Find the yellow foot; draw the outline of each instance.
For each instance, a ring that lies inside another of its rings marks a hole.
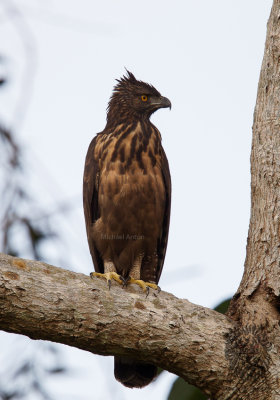
[[[127,282],[127,284],[136,284],[141,287],[144,292],[146,292],[146,297],[148,296],[150,288],[151,288],[160,292],[161,290],[159,286],[153,283],[142,281],[144,280],[138,280],[131,278],[129,278]]]
[[[99,277],[106,279],[109,289],[110,290],[112,279],[113,279],[118,282],[118,283],[123,284],[123,282],[120,278],[120,275],[119,275],[115,272],[101,273],[93,272],[89,274],[92,279],[94,276]]]

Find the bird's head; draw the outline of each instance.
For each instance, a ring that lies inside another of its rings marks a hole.
[[[124,115],[134,116],[139,119],[144,118],[149,118],[157,109],[169,107],[171,110],[171,103],[169,99],[163,96],[151,85],[141,81],[138,81],[131,72],[127,71],[127,75],[117,80],[117,84],[114,88],[111,98],[108,105],[108,113],[107,117],[108,121],[112,117],[116,117],[116,115]]]

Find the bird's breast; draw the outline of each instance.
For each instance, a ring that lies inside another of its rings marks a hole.
[[[100,175],[99,180],[99,203],[104,208],[104,212],[109,212],[110,208],[121,207],[119,208],[128,207],[128,211],[139,212],[139,209],[144,209],[148,212],[156,212],[163,206],[165,198],[165,190],[162,173],[161,146],[161,140],[159,132],[150,123],[150,126],[139,123],[131,127],[119,127],[117,131],[107,135],[100,139],[100,143],[95,147],[98,154]]]

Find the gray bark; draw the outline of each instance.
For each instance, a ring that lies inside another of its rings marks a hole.
[[[10,332],[24,334],[34,339],[44,339],[66,344],[98,354],[107,355],[125,355],[151,362],[196,384],[209,393],[216,392],[224,379],[223,371],[230,367],[225,353],[226,337],[234,325],[227,317],[214,311],[177,298],[165,292],[156,293],[152,290],[147,298],[143,290],[134,285],[124,289],[114,281],[109,291],[105,281],[99,278],[93,278],[38,262],[19,259],[0,253],[0,329]]]

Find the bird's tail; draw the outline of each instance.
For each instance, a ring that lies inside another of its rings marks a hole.
[[[131,388],[141,388],[147,385],[156,377],[157,373],[157,367],[153,365],[136,361],[136,360],[124,357],[114,357],[114,370],[115,378],[125,386]]]

